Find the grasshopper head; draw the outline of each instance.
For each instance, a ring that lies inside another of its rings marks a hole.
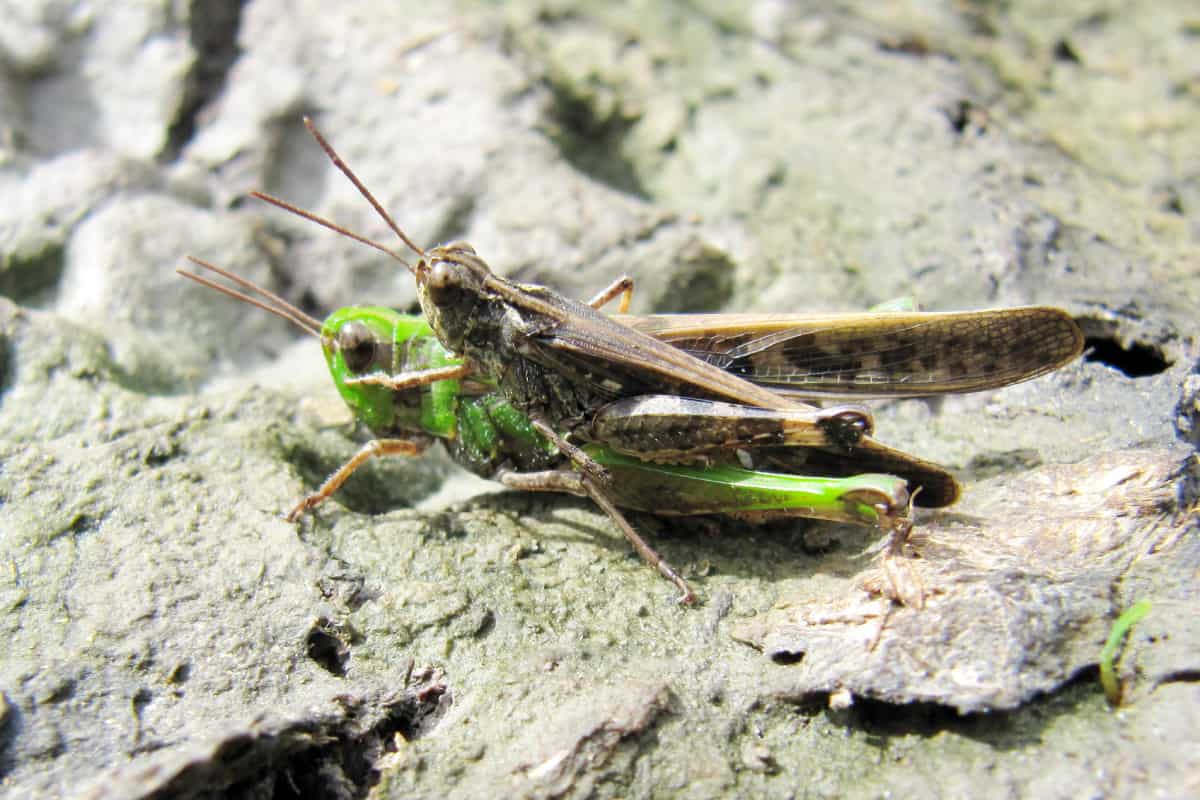
[[[485,297],[487,282],[494,277],[485,262],[476,256],[473,248],[465,242],[456,242],[429,250],[427,256],[418,263],[415,269],[419,301],[432,329],[445,345],[456,352],[461,352],[461,346],[481,301]]]
[[[443,437],[455,436],[458,382],[447,380],[403,390],[377,384],[354,382],[357,377],[382,374],[392,376],[407,372],[446,366],[456,363],[434,337],[431,329],[422,317],[403,314],[390,308],[371,306],[351,306],[334,311],[324,322],[321,332],[322,349],[335,386],[357,420],[380,434],[423,433]]]
[[[323,323],[320,336],[323,352],[336,388],[356,418],[373,430],[381,430],[392,426],[395,414],[394,392],[382,385],[358,384],[347,381],[370,374],[391,371],[393,364],[393,333],[398,312],[382,307],[351,306],[335,310]]]

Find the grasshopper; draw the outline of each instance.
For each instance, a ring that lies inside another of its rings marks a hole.
[[[757,520],[799,516],[869,526],[886,531],[907,531],[911,526],[911,496],[906,479],[888,474],[801,475],[746,468],[737,463],[662,463],[669,458],[687,459],[687,451],[678,445],[639,452],[641,459],[593,442],[582,451],[605,470],[603,484],[590,484],[551,440],[488,383],[448,378],[398,389],[376,382],[360,382],[360,375],[402,375],[441,369],[462,363],[439,343],[425,319],[383,307],[357,306],[338,309],[320,322],[276,295],[235,274],[192,257],[192,263],[238,286],[237,290],[183,269],[179,274],[287,320],[319,340],[334,384],[353,415],[379,438],[372,440],[286,515],[292,522],[330,497],[366,460],[383,455],[418,455],[436,440],[442,440],[457,464],[515,490],[562,492],[591,497],[611,516],[638,553],[681,588],[681,600],[690,604],[695,596],[686,582],[648,545],[617,508],[625,508],[668,516],[718,514]],[[686,435],[669,428],[721,420],[741,427],[741,439],[767,438],[773,451],[802,445],[776,444],[784,439],[821,444],[826,436],[813,428],[808,415],[662,396],[637,398],[638,410],[619,400],[596,413],[594,422],[629,447],[628,438],[616,431],[630,424],[642,438],[658,426],[669,437],[686,441]],[[629,318],[652,326],[655,318]],[[779,430],[791,426],[799,431],[780,435]]]
[[[418,260],[412,265],[398,252],[267,194],[253,195],[382,251],[406,266],[416,279],[419,300],[431,332],[454,359],[445,364],[398,371],[373,367],[343,381],[347,386],[380,389],[399,397],[411,389],[447,381],[473,382],[493,389],[572,465],[555,479],[506,476],[508,486],[585,493],[609,513],[638,552],[691,599],[692,593],[678,573],[647,546],[614,507],[612,455],[691,468],[732,467],[735,457],[753,472],[767,464],[795,478],[804,473],[835,477],[878,472],[900,477],[919,490],[919,505],[938,507],[955,501],[959,486],[946,470],[873,440],[870,413],[857,405],[820,409],[797,399],[815,393],[920,395],[991,388],[1031,378],[1060,367],[1081,353],[1083,338],[1074,322],[1062,310],[1042,307],[926,315],[911,312],[814,318],[790,317],[679,318],[613,319],[597,308],[620,295],[625,311],[633,285],[622,278],[585,305],[540,286],[518,284],[494,274],[469,244],[458,242],[425,251],[412,242],[308,120],[304,121],[320,145]],[[411,440],[382,439],[363,449],[339,474],[376,455],[417,452]],[[359,332],[331,345],[350,354],[370,338]],[[896,525],[892,550],[906,537],[909,525]],[[330,494],[319,492],[306,500],[306,509]]]

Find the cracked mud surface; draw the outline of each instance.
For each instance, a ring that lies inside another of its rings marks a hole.
[[[630,8],[581,3],[328,5],[260,0],[107,10],[39,2],[0,22],[0,626],[0,796],[13,796],[485,796],[1185,796],[1200,783],[1197,462],[1196,242],[1200,235],[1194,9],[1182,2],[1119,10],[1096,4],[941,4],[901,13],[881,4],[672,3]],[[635,310],[854,310],[910,294],[931,310],[1048,302],[1068,309],[1089,337],[1086,357],[1051,377],[985,395],[879,404],[878,438],[954,468],[966,485],[959,505],[918,517],[916,570],[931,596],[925,611],[891,607],[862,589],[879,583],[869,534],[840,525],[633,520],[703,595],[698,609],[677,608],[672,588],[639,562],[603,515],[580,499],[508,494],[458,471],[442,453],[371,466],[314,517],[290,526],[278,516],[358,448],[314,345],[274,318],[179,280],[172,271],[189,252],[243,273],[318,315],[351,301],[412,307],[412,280],[393,261],[246,198],[260,188],[382,238],[387,232],[302,130],[308,112],[417,242],[467,238],[498,272],[586,298],[623,271],[636,278]],[[1110,710],[1096,682],[1098,656],[1113,619],[1142,598],[1154,603],[1121,652],[1126,705]]]

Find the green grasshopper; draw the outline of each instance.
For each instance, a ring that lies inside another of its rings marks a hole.
[[[468,244],[454,243],[425,251],[414,244],[306,119],[320,145],[418,259],[414,266],[389,248],[268,195],[254,195],[373,247],[403,263],[416,276],[418,295],[430,330],[454,359],[442,365],[416,368],[364,362],[362,371],[343,380],[347,386],[378,389],[393,398],[446,380],[473,383],[496,392],[572,465],[553,480],[504,478],[509,486],[585,493],[610,514],[641,555],[691,597],[684,580],[640,539],[615,508],[612,455],[703,471],[719,466],[762,472],[766,466],[795,478],[803,474],[840,478],[859,473],[887,473],[904,479],[920,491],[919,504],[936,507],[954,502],[960,487],[947,471],[871,439],[872,420],[865,409],[850,406],[822,409],[801,402],[795,397],[830,390],[842,394],[935,394],[1003,386],[1053,370],[1080,354],[1083,335],[1061,309],[1036,308],[942,314],[893,313],[819,318],[739,317],[730,328],[712,317],[612,319],[596,308],[621,294],[626,306],[632,284],[622,278],[587,305],[567,299],[544,287],[517,284],[494,274]],[[341,469],[351,471],[373,455],[414,452],[413,441],[382,440]],[[329,344],[348,354],[371,338],[360,332]],[[894,544],[907,535],[907,526],[894,526]],[[804,354],[812,364],[796,363]]]

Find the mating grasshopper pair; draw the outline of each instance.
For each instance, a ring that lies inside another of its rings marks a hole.
[[[335,312],[322,324],[272,294],[211,264],[192,260],[246,290],[238,292],[186,271],[180,274],[286,318],[320,339],[335,385],[355,415],[379,438],[369,443],[287,516],[294,519],[332,495],[350,474],[373,456],[418,454],[439,437],[448,443],[456,462],[513,488],[587,495],[611,517],[641,556],[681,590],[683,603],[695,599],[688,583],[641,538],[617,506],[659,513],[813,517],[876,526],[901,544],[911,528],[911,502],[935,508],[955,502],[960,487],[946,470],[875,441],[871,413],[857,404],[819,408],[797,399],[817,394],[911,396],[980,390],[1015,383],[1054,370],[1079,355],[1083,340],[1075,323],[1061,310],[1042,307],[938,314],[907,312],[815,316],[757,315],[606,316],[597,309],[620,296],[626,309],[633,284],[622,278],[586,305],[563,297],[544,287],[517,284],[494,274],[470,246],[459,242],[425,251],[416,247],[307,120],[315,139],[419,260],[414,265],[383,245],[265,194],[256,196],[378,249],[404,264],[415,277],[424,319],[377,307],[350,307]]]

